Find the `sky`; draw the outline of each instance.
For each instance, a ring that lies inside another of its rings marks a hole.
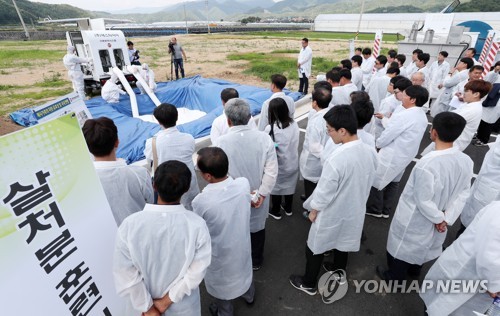
[[[87,10],[100,11],[130,9],[137,8],[135,7],[147,8],[151,7],[152,8],[158,7],[162,8],[166,6],[178,3],[183,2],[183,0],[148,0],[147,2],[143,2],[135,0],[38,0],[35,2],[39,2],[53,4],[68,4],[80,8]],[[119,3],[119,7],[117,6]]]

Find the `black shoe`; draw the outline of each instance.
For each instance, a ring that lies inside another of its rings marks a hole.
[[[280,207],[280,208],[283,212],[284,211],[286,216],[292,216],[293,214],[292,210],[285,210],[282,204]]]
[[[361,243],[364,243],[367,239],[367,237],[364,231],[364,230],[362,231],[361,240],[360,239]]]
[[[289,277],[289,281],[292,286],[297,289],[304,292],[305,293],[312,296],[317,294],[317,288],[315,287],[308,287],[303,284],[303,281],[301,276],[296,275],[292,275]]]
[[[270,211],[269,210],[269,215],[276,220],[280,220],[282,218],[280,213],[278,212],[279,213],[274,213]]]
[[[253,265],[252,267],[253,271],[259,271],[260,270],[262,266],[260,265]]]
[[[366,216],[367,215],[378,218],[382,218],[383,216],[382,212],[379,212],[371,210],[367,210],[366,212]]]
[[[381,217],[384,218],[389,218],[390,215],[388,210],[382,210]]]
[[[247,305],[248,306],[253,306],[256,300],[255,295],[253,299],[251,302],[246,301],[246,299],[243,299]]]
[[[326,257],[329,256],[334,252],[331,250],[324,252],[324,254],[322,254]]]
[[[306,198],[305,194],[301,194],[303,195],[300,195],[300,199],[303,201],[306,201],[307,198]]]
[[[212,316],[218,316],[218,307],[215,303],[211,303],[209,306],[209,311]]]
[[[390,277],[388,275],[387,270],[386,270],[381,266],[377,266],[376,269],[377,276],[382,280],[385,281],[389,281],[390,279]]]
[[[335,265],[331,262],[324,262],[322,265],[325,271],[330,272],[334,272],[332,271],[338,270],[333,266]]]

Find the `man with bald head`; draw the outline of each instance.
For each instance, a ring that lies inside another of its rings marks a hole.
[[[182,78],[186,77],[185,76],[183,64],[183,56],[186,61],[187,61],[187,57],[181,45],[177,43],[177,41],[176,37],[172,37],[169,43],[168,48],[169,48],[168,52],[173,55],[173,61],[175,68],[176,80],[180,79],[179,78],[179,67],[180,69]]]

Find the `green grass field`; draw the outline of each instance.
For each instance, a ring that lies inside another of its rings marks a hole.
[[[300,32],[302,31],[289,32],[291,31],[275,32],[266,31],[264,32],[252,32],[246,33],[243,35],[262,36],[268,38],[304,38],[322,40],[349,40],[355,38],[355,33],[324,32],[318,32],[308,31]],[[398,39],[397,35],[393,34],[383,34],[383,42],[396,42]],[[357,40],[373,40],[375,35],[374,33],[360,33]],[[400,35],[399,40],[405,39]]]

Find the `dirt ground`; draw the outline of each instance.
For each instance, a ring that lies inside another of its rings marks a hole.
[[[186,76],[200,75],[206,78],[219,78],[242,84],[264,87],[268,87],[269,83],[263,81],[258,77],[242,74],[246,67],[247,61],[231,61],[226,59],[227,55],[232,53],[269,52],[276,50],[300,50],[300,40],[295,38],[288,39],[278,38],[269,38],[253,36],[231,34],[206,34],[204,35],[177,35],[178,41],[183,47],[187,55],[185,63]],[[147,38],[131,38],[135,45],[136,49],[140,50],[141,62],[147,62],[155,72],[156,81],[170,81],[170,57],[167,52],[168,37]],[[66,71],[61,60],[47,63],[40,62],[27,68],[20,68],[5,69],[0,74],[0,84],[6,84],[18,86],[28,86],[37,83],[54,74],[61,74],[62,78],[66,78]],[[348,57],[348,42],[344,40],[311,40],[310,43],[314,56],[340,60]],[[66,50],[66,41],[45,41],[36,48],[51,50],[63,56]],[[0,118],[0,136],[23,128],[16,124],[14,124],[7,115]],[[37,100],[34,104],[27,100],[20,100],[13,104],[9,104],[9,107],[22,108],[42,104],[55,98],[48,98],[43,100]],[[299,82],[290,81],[287,86],[289,89],[296,90]],[[371,42],[360,42],[356,46],[370,46]],[[296,52],[282,56],[296,58]],[[315,73],[310,83],[314,84]],[[5,92],[0,91],[0,99]],[[69,80],[66,88],[71,87]],[[3,45],[0,41],[0,50]],[[31,92],[31,88],[25,91]]]

